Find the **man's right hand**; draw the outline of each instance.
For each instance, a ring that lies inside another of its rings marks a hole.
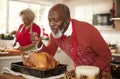
[[[38,34],[34,32],[30,35],[32,36],[30,37],[33,44],[39,48],[40,48],[42,44],[42,40],[41,40],[40,36],[36,35]]]

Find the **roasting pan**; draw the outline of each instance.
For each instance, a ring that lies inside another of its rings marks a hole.
[[[34,69],[23,65],[23,62],[13,62],[15,63],[11,63],[11,70],[16,71],[14,72],[19,72],[25,74],[30,75],[41,78],[46,78],[52,76],[56,76],[61,74],[65,72],[66,70],[67,72],[67,65],[63,64],[60,64],[54,69],[43,71],[38,69]]]

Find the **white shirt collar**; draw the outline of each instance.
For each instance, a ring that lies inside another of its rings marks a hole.
[[[68,28],[64,34],[64,35],[69,36],[72,34],[72,22],[70,20],[70,23],[68,27]]]

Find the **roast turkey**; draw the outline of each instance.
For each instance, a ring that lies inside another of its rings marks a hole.
[[[27,59],[23,54],[24,53],[21,54],[23,62],[23,65],[34,68],[39,69],[44,71],[47,70],[53,69],[57,67],[59,63],[59,62],[55,60],[53,56],[48,53],[44,52],[33,52],[35,53],[31,53],[28,57]]]

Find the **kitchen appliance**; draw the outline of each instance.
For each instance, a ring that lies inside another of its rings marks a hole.
[[[116,79],[120,79],[120,64],[111,63],[111,73],[113,78]]]
[[[22,62],[13,62],[15,63],[11,63],[11,70],[25,74],[30,75],[41,78],[46,78],[47,77],[54,76],[64,73],[66,70],[67,72],[67,65],[63,64],[60,64],[54,69],[43,71],[38,69],[34,69],[26,66],[24,66]]]
[[[120,79],[120,55],[118,54],[113,54],[111,62],[111,73],[113,78],[116,79]]]

